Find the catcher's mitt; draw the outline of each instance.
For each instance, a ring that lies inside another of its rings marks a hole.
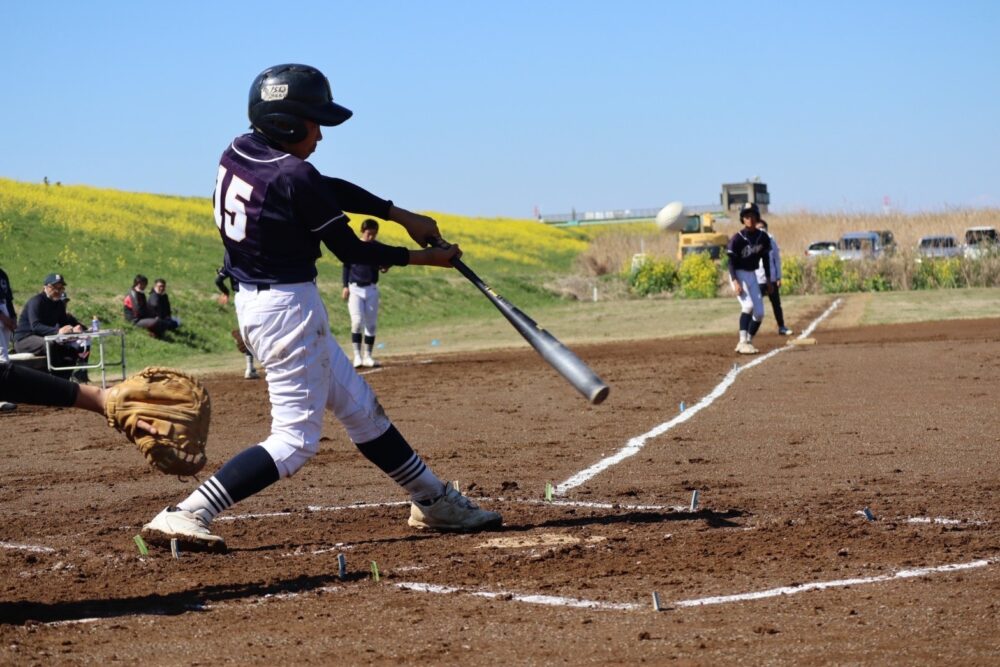
[[[238,329],[234,329],[230,332],[235,342],[237,347],[242,354],[247,354],[249,351],[247,346],[243,339],[239,330]]]
[[[203,386],[191,376],[169,368],[149,367],[127,379],[109,390],[104,410],[109,424],[122,432],[137,445],[150,465],[167,474],[183,476],[194,475],[203,468],[207,460],[205,450],[211,411],[209,396]],[[139,419],[150,423],[158,433],[154,435],[138,427]]]

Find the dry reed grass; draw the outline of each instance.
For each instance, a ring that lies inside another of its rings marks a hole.
[[[872,230],[890,230],[895,237],[899,252],[905,255],[913,251],[922,236],[947,234],[954,235],[962,244],[965,229],[974,226],[990,226],[1000,229],[1000,209],[958,209],[941,212],[908,214],[892,213],[883,215],[834,213],[820,214],[806,211],[767,215],[769,229],[778,241],[783,257],[795,256],[803,257],[809,244],[815,241],[828,240],[837,241],[844,233]],[[597,276],[622,272],[628,269],[634,254],[644,252],[655,257],[676,259],[677,233],[661,233],[652,223],[611,224],[599,233],[594,233],[590,246],[577,259],[578,271],[584,275]],[[735,221],[717,221],[717,230],[730,235],[739,229]]]

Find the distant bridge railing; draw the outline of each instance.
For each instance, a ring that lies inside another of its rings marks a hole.
[[[568,226],[617,223],[622,222],[633,222],[643,220],[654,220],[660,208],[644,208],[642,209],[625,209],[602,211],[573,212],[566,214],[553,214],[549,215],[539,214],[538,220],[546,224]],[[719,205],[695,205],[684,207],[684,214],[689,215],[707,213],[712,213],[720,220],[727,218],[726,213],[720,210]]]
[[[630,222],[638,220],[653,220],[660,208],[645,208],[643,209],[625,209],[601,211],[589,211],[560,214],[539,215],[539,221],[548,224],[602,224],[618,222]]]

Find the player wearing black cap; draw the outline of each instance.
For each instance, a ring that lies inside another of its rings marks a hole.
[[[741,354],[755,354],[759,351],[752,345],[752,339],[760,327],[764,313],[764,307],[756,274],[756,270],[763,260],[767,290],[771,291],[769,254],[771,249],[770,239],[767,233],[756,226],[760,219],[759,209],[755,203],[747,203],[741,208],[740,216],[743,228],[731,237],[727,247],[731,284],[740,304],[739,340],[735,351]]]
[[[58,334],[71,334],[85,332],[85,326],[66,310],[65,290],[66,282],[60,273],[51,273],[46,276],[43,282],[43,290],[31,298],[23,308],[14,333],[15,351],[19,353],[28,353],[39,356],[46,356],[45,337]],[[89,351],[85,346],[73,342],[63,343],[55,342],[50,345],[49,352],[54,366],[65,367],[84,364]],[[55,375],[87,382],[86,370],[82,369],[77,371],[56,371]]]

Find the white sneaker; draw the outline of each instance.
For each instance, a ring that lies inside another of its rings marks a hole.
[[[736,351],[741,354],[745,354],[750,355],[759,353],[759,350],[753,346],[750,342],[741,342]]]
[[[245,372],[244,379],[259,379],[260,376],[255,368],[248,368]]]
[[[355,353],[353,361],[353,366],[354,368],[358,368],[362,367],[363,363],[363,361],[360,355]]]
[[[449,484],[445,494],[428,507],[416,502],[411,503],[411,514],[408,520],[408,526],[419,528],[428,528],[440,531],[474,531],[492,527],[499,527],[503,520],[499,513],[481,509],[474,503]]]
[[[367,368],[379,367],[381,364],[373,359],[371,356],[367,355],[362,358],[362,365]]]
[[[202,550],[218,552],[226,552],[226,545],[224,539],[210,532],[207,525],[196,514],[174,507],[167,507],[142,528],[141,534],[144,539],[151,543],[169,547],[171,539],[177,539],[181,548],[191,550]]]

